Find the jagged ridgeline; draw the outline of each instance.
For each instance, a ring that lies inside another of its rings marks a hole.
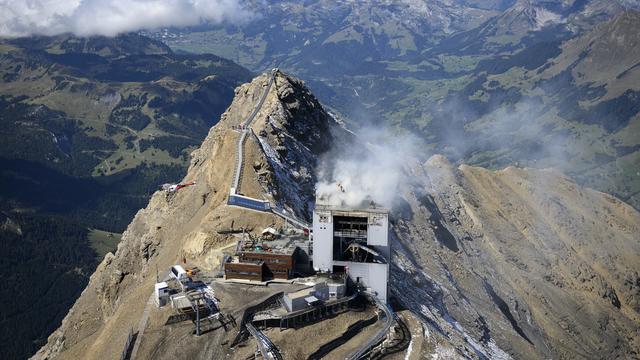
[[[393,126],[418,136],[431,148],[457,162],[498,169],[514,164],[539,168],[552,167],[560,169],[581,184],[609,193],[640,209],[640,153],[639,116],[640,47],[631,44],[640,43],[640,2],[621,0],[502,0],[490,1],[444,0],[379,2],[375,1],[340,1],[328,6],[325,1],[309,0],[302,6],[296,1],[283,0],[275,2],[253,2],[261,18],[243,25],[214,25],[152,34],[173,48],[197,52],[213,51],[252,69],[262,69],[275,62],[306,80],[322,102],[345,115],[353,128],[373,122]]]
[[[1,276],[8,280],[1,292],[8,303],[0,318],[0,358],[21,358],[34,353],[56,327],[106,251],[113,251],[118,237],[92,228],[121,234],[138,209],[143,208],[160,183],[179,180],[184,175],[189,159],[189,153],[199,145],[233,98],[233,89],[252,77],[249,71],[227,60],[211,55],[178,55],[161,43],[138,35],[124,35],[113,38],[38,37],[0,41],[0,138],[0,210],[4,219],[14,225],[0,228],[3,245],[0,254]]]
[[[398,351],[429,357],[433,355],[467,358],[597,358],[637,356],[638,349],[640,246],[637,241],[640,212],[607,194],[582,188],[566,177],[553,171],[515,168],[494,171],[464,165],[456,167],[439,155],[422,164],[409,156],[402,159],[401,179],[391,221],[392,258],[390,268],[390,296],[412,344]],[[285,227],[285,221],[276,214],[227,205],[236,164],[237,146],[244,124],[268,88],[264,104],[258,109],[243,147],[243,166],[239,192],[248,197],[265,201],[307,219],[313,196],[318,156],[343,142],[353,143],[357,141],[328,115],[302,82],[278,72],[269,89],[270,74],[263,74],[236,89],[234,101],[194,153],[184,182],[197,184],[170,194],[157,192],[129,225],[115,254],[108,254],[67,316],[34,358],[87,359],[119,357],[131,332],[136,334],[134,350],[138,359],[215,358],[243,359],[254,353],[254,346],[229,348],[238,331],[215,330],[194,338],[192,324],[164,326],[168,314],[148,302],[156,279],[156,268],[163,271],[183,259],[207,274],[217,272],[225,249],[237,242],[228,229],[243,229],[255,235],[266,227]],[[213,286],[226,296],[220,300],[221,311],[241,320],[245,309],[272,295],[270,287],[249,287],[217,283]],[[288,341],[308,345],[310,353],[321,346],[299,332],[287,330]],[[280,350],[286,359],[294,356],[283,346]]]

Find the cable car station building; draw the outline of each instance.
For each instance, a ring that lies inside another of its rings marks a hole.
[[[390,254],[388,218],[389,210],[373,206],[357,208],[351,208],[317,204],[313,213],[313,250],[312,257],[314,270],[321,273],[347,273],[352,281],[363,286],[383,302],[387,302],[387,290]]]

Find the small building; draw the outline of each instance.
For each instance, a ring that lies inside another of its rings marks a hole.
[[[272,250],[270,251],[256,245],[253,249],[245,251],[240,251],[235,258],[225,264],[225,279],[242,279],[256,281],[265,281],[275,279],[291,279],[294,275],[295,256],[297,248],[289,251],[277,252]]]
[[[184,282],[189,280],[189,276],[187,272],[182,266],[177,264],[177,265],[172,266],[171,269],[170,275],[180,282]]]
[[[283,294],[283,304],[285,308],[288,312],[297,311],[307,308],[308,304],[305,299],[311,297],[313,292],[313,288],[308,288],[291,293]]]
[[[283,295],[283,305],[288,312],[292,312],[307,309],[310,307],[320,305],[324,301],[329,300],[329,295],[328,286],[323,282],[312,287],[289,293]]]
[[[298,234],[284,235],[269,241],[261,241],[253,239],[245,239],[238,241],[234,255],[227,258],[224,264],[225,279],[239,279],[257,281],[265,281],[277,279],[284,280],[289,280],[297,275],[310,273],[309,243],[308,237]]]
[[[281,252],[255,251],[250,251],[239,253],[239,261],[242,263],[262,263],[263,267],[262,276],[263,280],[274,279],[289,279],[293,277],[294,257],[297,248],[292,251],[279,253]]]
[[[264,274],[264,262],[260,261],[255,263],[251,262],[240,262],[236,259],[232,259],[232,261],[226,263],[224,268],[225,272],[225,279],[238,279],[256,281],[263,281],[264,279],[263,272]]]
[[[218,305],[214,290],[211,286],[204,282],[199,280],[191,281],[179,289],[175,288],[172,289],[172,284],[168,281],[169,289],[168,303],[171,303],[171,307],[181,313],[192,312],[195,306],[202,308],[210,312],[216,310]]]
[[[329,301],[341,299],[345,295],[346,289],[345,284],[337,283],[332,283],[320,282],[311,287],[283,295],[283,305],[288,312],[303,310],[313,306],[317,306]]]
[[[278,237],[278,233],[277,230],[271,227],[267,227],[261,232],[261,236],[265,239],[268,240],[272,240],[277,238]]]
[[[174,294],[170,296],[170,299],[171,307],[179,312],[186,312],[191,311],[192,308],[191,303],[188,298],[186,294],[182,292]]]
[[[155,284],[155,289],[154,293],[155,295],[154,297],[157,307],[162,307],[166,305],[169,301],[169,298],[171,294],[171,290],[168,285],[167,282],[160,282]]]

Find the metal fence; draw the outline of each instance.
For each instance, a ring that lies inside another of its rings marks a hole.
[[[272,207],[271,210],[273,213],[285,219],[295,226],[305,229],[309,229],[311,228],[311,224],[305,222],[297,218],[292,214],[285,211],[284,209],[276,207]]]

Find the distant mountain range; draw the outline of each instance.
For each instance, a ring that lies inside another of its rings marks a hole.
[[[162,181],[177,180],[189,159],[189,149],[199,144],[231,100],[235,86],[250,77],[250,72],[234,63],[212,55],[177,55],[161,43],[133,34],[112,39],[102,38],[80,39],[69,37],[19,39],[0,43],[0,74],[4,80],[0,84],[0,118],[2,122],[2,161],[19,174],[9,174],[4,180],[32,184],[19,187],[28,190],[24,193],[13,190],[3,199],[14,206],[60,209],[74,213],[81,219],[90,217],[89,223],[114,231],[120,230],[129,222],[135,211],[146,202],[146,196]],[[53,170],[67,181],[56,179],[55,184],[33,180],[34,175],[24,172]],[[65,183],[87,178],[85,186],[74,185],[71,194],[61,193]],[[60,197],[85,198],[82,206],[76,201],[66,201]],[[105,187],[97,191],[90,191],[94,187]]]
[[[382,124],[415,134],[424,141],[425,156],[435,152],[446,154],[451,160],[496,168],[511,164],[523,166],[559,168],[582,183],[611,193],[636,207],[640,208],[640,177],[634,169],[640,167],[640,142],[637,92],[640,74],[640,57],[634,44],[640,31],[639,1],[574,0],[566,1],[519,0],[515,1],[410,1],[340,2],[308,1],[303,4],[287,1],[255,2],[253,6],[262,18],[245,25],[207,26],[177,30],[168,29],[148,34],[179,51],[216,53],[255,70],[278,66],[305,79],[323,102],[350,121],[352,127]]]

